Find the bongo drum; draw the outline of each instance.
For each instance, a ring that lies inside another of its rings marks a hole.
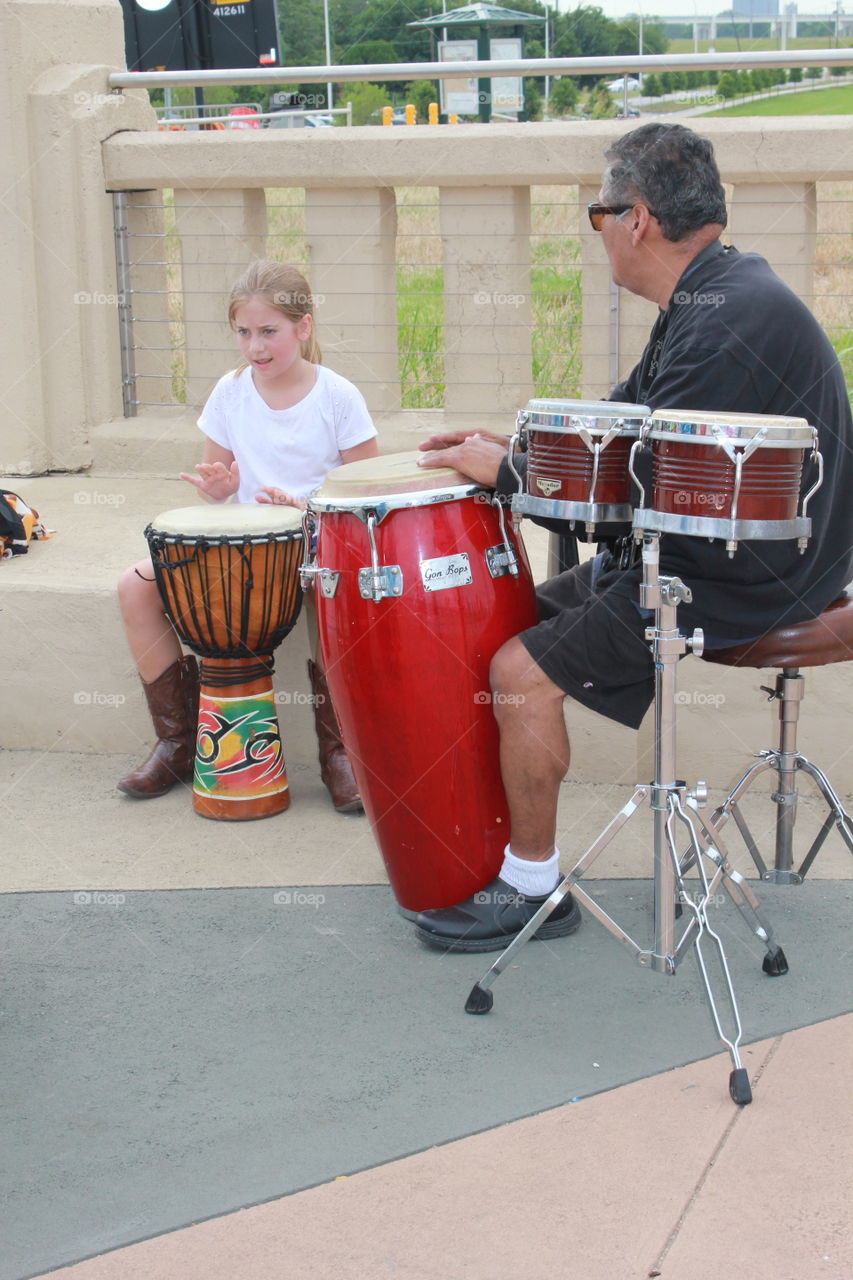
[[[634,515],[634,529],[724,539],[732,555],[739,540],[766,540],[797,539],[802,550],[806,545],[812,525],[806,514],[808,502],[822,481],[822,460],[817,448],[817,431],[802,418],[658,410],[649,417],[635,449],[652,448],[652,505],[646,508],[644,487],[633,473],[635,455],[632,451],[631,470],[643,496]],[[811,451],[818,477],[810,490],[800,499],[805,452]]]
[[[498,874],[509,835],[508,811],[500,773],[498,735],[488,677],[491,657],[506,640],[536,622],[534,589],[525,553],[491,493],[449,469],[419,469],[416,451],[358,461],[333,470],[307,504],[317,531],[316,561],[307,566],[306,578],[315,581],[319,638],[328,682],[362,799],[398,902],[413,911],[452,905],[470,896]]]
[[[192,807],[204,817],[237,821],[265,817],[285,810],[291,801],[272,689],[273,651],[296,623],[302,602],[299,573],[302,550],[301,511],[251,503],[182,508],[164,513],[145,529],[157,583],[168,616],[181,640],[201,658],[199,713]]]
[[[625,403],[534,399],[517,416],[517,440],[527,443],[526,490],[513,499],[513,509],[522,513],[584,523],[588,541],[593,539],[597,525],[632,522],[631,483],[628,468],[629,454],[650,411],[646,406]]]

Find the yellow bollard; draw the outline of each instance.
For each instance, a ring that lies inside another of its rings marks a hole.
[[[392,124],[393,110],[392,106],[384,106],[382,109],[382,126],[389,126]]]
[[[438,118],[439,112],[437,103],[431,102],[428,107],[428,122],[430,125],[434,125],[438,124]]]
[[[405,108],[406,120],[406,125],[414,125],[416,122],[416,108],[414,104],[407,104]]]
[[[458,115],[455,113],[450,113],[448,117],[448,123],[452,125],[458,124]]]

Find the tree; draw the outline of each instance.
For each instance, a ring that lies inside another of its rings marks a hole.
[[[437,86],[431,81],[417,81],[409,84],[406,98],[406,102],[414,105],[416,109],[416,121],[427,124],[429,117],[429,105],[434,102],[439,103],[439,94]]]
[[[399,60],[394,46],[386,40],[370,40],[358,42],[352,45],[340,55],[339,62],[344,65],[395,63]],[[384,87],[390,95],[400,87],[399,82],[375,81]]]
[[[391,105],[389,96],[386,90],[380,85],[368,82],[359,82],[342,85],[344,99],[352,103],[352,125],[361,125],[369,123],[374,113],[381,113],[381,109],[387,105]]]
[[[650,73],[644,77],[643,88],[645,95],[649,97],[660,97],[663,93],[663,89],[660,81],[660,77],[655,73]]]
[[[552,82],[549,104],[552,114],[563,115],[573,111],[577,104],[579,97],[579,91],[575,80],[568,76],[563,76]]]
[[[617,108],[609,91],[603,82],[598,82],[590,92],[587,104],[589,114],[592,119],[616,118]]]
[[[803,76],[802,68],[798,67],[793,67],[788,72],[788,82],[797,84],[802,82]]]
[[[738,95],[739,90],[734,75],[730,72],[724,72],[720,77],[717,86],[717,90],[718,96],[726,100],[732,99]]]

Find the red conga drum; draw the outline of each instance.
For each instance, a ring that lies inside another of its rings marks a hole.
[[[193,789],[193,809],[204,817],[236,821],[266,817],[285,810],[291,801],[272,687],[273,651],[296,624],[302,601],[299,570],[302,553],[302,515],[298,510],[262,504],[227,504],[184,508],[163,513],[145,529],[158,586],[168,616],[181,640],[201,658],[199,715]]]
[[[317,528],[316,561],[306,568],[314,582],[320,645],[329,685],[363,802],[398,902],[411,911],[448,906],[467,898],[498,874],[509,835],[508,811],[499,768],[499,741],[488,677],[491,658],[504,642],[536,621],[534,589],[524,550],[490,493],[451,470],[419,469],[417,451],[359,461],[333,470],[307,505]]]
[[[631,482],[628,469],[630,452],[650,411],[646,406],[618,402],[533,399],[517,416],[517,439],[527,446],[526,490],[513,499],[514,511],[584,524],[587,538],[593,540],[598,526],[632,521]]]
[[[804,547],[811,531],[806,506],[822,480],[822,461],[817,449],[817,432],[804,418],[658,410],[648,417],[636,449],[652,448],[652,496],[647,507],[644,492],[633,520],[636,529],[724,539],[731,554],[740,540],[775,540],[798,539]],[[801,498],[805,452],[811,451],[817,473],[812,488]]]

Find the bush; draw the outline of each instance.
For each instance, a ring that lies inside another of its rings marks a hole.
[[[788,79],[790,83],[801,83],[803,78],[803,69],[799,67],[789,69],[788,74]]]
[[[576,82],[570,77],[564,76],[552,82],[549,103],[550,111],[554,114],[563,115],[572,111],[578,103],[579,91]]]
[[[421,123],[427,123],[429,118],[428,109],[431,102],[439,103],[439,96],[437,88],[432,81],[417,81],[411,83],[407,89],[405,101],[416,106],[416,120]]]
[[[351,83],[345,86],[345,94],[346,100],[352,102],[352,125],[362,125],[367,123],[374,112],[380,111],[383,106],[390,105],[390,97],[386,90],[379,85],[367,82]]]
[[[661,78],[655,73],[650,73],[644,77],[643,86],[643,91],[645,96],[654,97],[662,96],[664,91],[661,82]]]

